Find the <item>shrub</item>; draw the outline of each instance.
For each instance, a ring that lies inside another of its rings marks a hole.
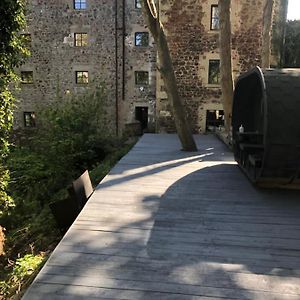
[[[107,126],[106,113],[104,108],[107,100],[104,84],[100,84],[97,88],[93,88],[84,95],[73,97],[68,96],[56,99],[52,104],[46,107],[42,107],[37,111],[38,121],[38,126],[35,130],[22,133],[22,143],[16,143],[6,160],[6,166],[10,171],[11,178],[8,189],[12,197],[5,201],[5,205],[1,203],[2,215],[0,213],[0,224],[7,228],[5,251],[6,257],[13,260],[17,259],[14,269],[10,273],[6,280],[2,282],[2,291],[8,294],[25,282],[32,271],[40,262],[40,257],[26,254],[45,250],[52,244],[56,243],[60,237],[60,233],[56,228],[54,219],[48,206],[49,202],[66,199],[68,185],[86,169],[92,169],[91,176],[94,183],[100,181],[109,171],[113,164],[127,152],[130,146],[124,147],[122,142],[111,136]],[[0,268],[4,269],[5,262],[3,259],[2,266],[0,261]],[[9,174],[4,171],[3,175],[8,179]],[[2,188],[0,184],[0,194]],[[3,189],[7,188],[3,184]],[[16,259],[20,256],[24,258]]]
[[[19,293],[22,285],[28,284],[27,280],[30,280],[30,276],[39,269],[42,264],[44,260],[44,254],[35,255],[31,254],[26,254],[24,257],[18,258],[14,264],[13,268],[9,275],[9,279],[6,281],[0,281],[0,289],[1,295],[6,296],[12,296]]]

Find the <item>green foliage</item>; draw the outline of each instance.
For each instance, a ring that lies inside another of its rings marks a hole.
[[[43,224],[44,220],[39,221],[39,217],[44,208],[41,204],[44,200],[53,198],[53,192],[62,187],[57,184],[55,170],[44,158],[44,157],[24,147],[22,148],[17,148],[12,151],[7,162],[7,166],[11,172],[12,179],[10,182],[8,190],[10,195],[12,195],[14,205],[4,210],[0,219],[0,223],[9,230],[13,230],[14,228],[27,227],[29,229],[21,232],[33,232],[32,225],[39,223],[37,227],[38,230],[42,231],[47,223]],[[29,237],[26,234],[22,235],[15,242],[27,240],[28,242]],[[16,246],[14,242],[12,242],[10,247],[14,247]]]
[[[66,194],[66,189],[69,184],[86,169],[90,168],[96,163],[100,161],[120,143],[110,136],[105,123],[105,112],[103,108],[106,100],[105,86],[102,84],[84,95],[57,99],[49,106],[40,109],[37,114],[39,122],[37,130],[31,133],[27,140],[26,145],[14,147],[6,163],[8,168],[11,172],[11,179],[9,190],[15,201],[15,218],[2,218],[5,227],[12,228],[22,220],[16,216],[21,216],[23,222],[30,218],[35,214],[39,214],[46,204],[64,198]]]
[[[300,22],[299,20],[296,20],[292,21],[288,21],[286,24],[286,32],[285,41],[284,58],[285,56],[284,63],[284,67],[291,68],[299,68],[300,66]]]
[[[3,159],[8,152],[9,147],[8,136],[13,123],[14,98],[10,89],[12,82],[16,80],[15,67],[19,66],[22,61],[22,59],[28,52],[23,45],[23,41],[19,34],[20,29],[25,26],[24,6],[25,2],[22,0],[1,0],[0,3],[0,80],[0,216],[2,211],[13,205],[12,200],[6,193],[7,181],[9,178],[9,174],[3,167]]]
[[[59,98],[50,106],[41,110],[38,114],[40,122],[39,126],[39,130],[34,140],[34,147],[38,153],[47,153],[48,160],[60,167],[62,172],[66,172],[65,166],[74,166],[81,171],[89,167],[91,162],[104,157],[106,152],[108,152],[111,145],[111,138],[105,122],[105,112],[103,108],[106,100],[106,94],[104,84],[100,84],[96,89],[91,91],[83,96]]]
[[[38,252],[46,249],[51,245],[56,243],[60,237],[60,233],[56,228],[55,222],[49,208],[48,204],[55,201],[65,199],[67,195],[67,188],[73,180],[77,177],[86,169],[92,169],[91,176],[94,181],[98,183],[109,171],[113,165],[129,150],[130,145],[125,147],[122,142],[112,137],[106,123],[105,103],[107,99],[104,84],[100,84],[97,88],[92,88],[83,95],[74,97],[69,95],[64,98],[58,98],[46,107],[41,107],[37,112],[38,127],[30,132],[26,131],[20,140],[16,142],[5,161],[11,178],[8,188],[13,201],[6,201],[7,206],[0,216],[0,222],[6,229],[6,238],[5,253],[10,259],[15,260],[19,254],[23,257],[24,261],[17,260],[18,263],[9,276],[2,284],[2,290],[7,293],[19,288],[24,282],[24,278],[32,271],[28,266],[33,266],[32,256],[23,256],[27,253],[32,253],[32,249]],[[6,189],[8,184],[4,184],[2,189]],[[6,171],[3,176],[9,176]]]
[[[110,170],[127,152],[131,149],[135,142],[134,140],[134,142],[127,145],[121,147],[110,154],[100,163],[97,165],[89,172],[90,176],[93,186],[95,186],[108,174]]]
[[[26,48],[23,45],[22,39],[18,33],[21,28],[25,26],[24,5],[26,4],[21,0],[2,0],[0,3],[0,60],[0,132],[0,153],[1,157],[8,151],[7,136],[12,125],[13,117],[14,99],[10,90],[9,89],[9,84],[16,79],[15,68],[22,62],[22,58],[27,52]]]
[[[91,169],[96,165],[95,171],[92,171],[93,176],[98,181],[105,176],[112,166],[124,153],[121,141],[111,137],[106,125],[106,114],[104,109],[107,99],[104,83],[98,87],[83,95],[74,97],[68,96],[53,101],[49,106],[40,108],[37,113],[39,123],[37,129],[26,135],[22,145],[12,147],[9,156],[5,159],[6,166],[10,171],[11,179],[8,188],[13,201],[6,201],[6,208],[2,210],[0,217],[0,222],[6,229],[6,242],[5,249],[7,257],[13,260],[19,255],[24,256],[23,260],[17,260],[16,266],[2,284],[2,290],[7,293],[19,289],[19,285],[24,283],[24,278],[33,270],[27,266],[33,266],[32,256],[26,256],[25,253],[32,253],[33,248],[36,253],[46,249],[51,245],[56,243],[60,237],[60,233],[56,228],[55,222],[47,203],[67,198],[67,186],[86,169]],[[8,174],[5,170],[4,175],[8,181]],[[6,183],[0,188],[7,189]],[[130,148],[126,147],[125,152]]]
[[[47,249],[49,245],[54,244],[58,241],[60,237],[60,233],[56,227],[56,224],[48,206],[45,206],[39,214],[35,214],[30,218],[28,218],[28,211],[27,214],[27,219],[25,222],[19,211],[14,211],[10,220],[15,225],[15,229],[8,230],[6,245],[6,255],[12,259],[21,254],[32,252],[32,249],[36,249],[39,251]]]
[[[4,296],[11,296],[20,292],[21,287],[30,277],[30,276],[40,268],[45,258],[44,256],[40,254],[39,255],[27,254],[25,256],[17,259],[15,263],[7,281],[0,281],[0,294]]]
[[[0,166],[0,218],[4,211],[6,211],[11,208],[14,207],[14,202],[12,198],[7,194],[7,188],[10,177],[9,172],[10,171],[6,170]]]

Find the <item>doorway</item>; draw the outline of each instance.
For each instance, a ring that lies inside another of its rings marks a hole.
[[[222,110],[207,110],[206,113],[206,132],[215,132],[217,128],[221,127],[219,126],[224,126],[224,111]]]
[[[148,127],[148,107],[135,107],[135,119],[140,122],[142,131],[146,130]]]

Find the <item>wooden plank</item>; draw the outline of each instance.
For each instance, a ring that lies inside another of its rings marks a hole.
[[[273,210],[266,208],[258,207],[246,208],[243,206],[239,207],[235,205],[221,205],[215,206],[210,205],[204,206],[199,205],[196,201],[169,201],[166,199],[161,199],[160,204],[158,199],[152,198],[146,200],[151,201],[148,205],[138,203],[140,202],[132,203],[129,207],[128,203],[124,204],[120,204],[116,207],[116,203],[97,203],[89,205],[85,210],[85,215],[91,215],[95,212],[98,214],[105,214],[110,211],[117,212],[118,210],[127,213],[131,212],[137,214],[142,213],[146,210],[158,212],[154,217],[155,217],[161,214],[165,215],[174,214],[175,217],[177,213],[184,214],[188,214],[192,217],[193,216],[205,217],[210,216],[228,216],[237,218],[244,217],[250,217],[254,222],[261,223],[261,218],[267,218],[271,219],[276,218],[276,223],[282,221],[291,223],[298,227],[297,221],[300,211],[286,212],[279,210]]]
[[[99,268],[89,268],[87,271],[84,267],[72,266],[66,269],[59,266],[50,266],[46,267],[43,273],[47,276],[52,275],[58,275],[63,274],[74,279],[80,274],[88,280],[98,280],[102,282],[102,278],[109,279],[154,283],[174,284],[183,286],[182,292],[186,287],[186,285],[192,285],[199,288],[202,284],[207,287],[226,288],[234,289],[237,285],[244,286],[254,291],[262,291],[260,292],[271,291],[274,293],[296,295],[300,294],[300,278],[288,277],[286,282],[282,282],[282,278],[278,276],[261,275],[241,272],[235,269],[231,270],[228,268],[221,269],[218,265],[215,270],[212,265],[206,265],[205,267],[201,266],[197,269],[180,265],[176,270],[165,269],[157,270],[146,269],[134,270],[127,269],[117,272],[111,272],[107,269]],[[204,284],[197,279],[195,271],[200,272],[205,280]],[[43,275],[39,279],[43,281]]]
[[[164,231],[171,235],[173,232],[184,233],[208,233],[231,236],[232,235],[237,236],[271,238],[281,238],[291,240],[295,239],[299,241],[299,233],[290,230],[291,226],[284,228],[284,226],[280,226],[280,232],[271,226],[262,227],[262,231],[257,231],[256,227],[248,226],[250,227],[240,229],[240,226],[235,223],[231,224],[215,223],[210,225],[208,224],[176,224],[165,222],[156,222],[153,228],[153,221],[141,226],[127,225],[129,226],[120,226],[122,223],[112,223],[108,226],[106,222],[99,222],[96,220],[82,220],[73,225],[74,230],[84,230],[97,231],[125,233],[152,231],[152,233],[157,232]]]
[[[91,266],[95,263],[111,261],[115,262],[119,264],[138,263],[142,266],[147,263],[162,267],[170,264],[170,261],[175,260],[179,261],[183,264],[187,262],[196,263],[203,259],[204,262],[217,260],[223,263],[247,264],[254,265],[259,264],[273,268],[283,268],[300,270],[300,266],[299,257],[287,256],[284,252],[280,253],[272,253],[272,251],[267,249],[264,252],[251,249],[247,251],[247,259],[245,256],[246,249],[237,247],[219,246],[212,246],[205,244],[200,246],[190,245],[183,248],[173,244],[164,246],[153,246],[143,249],[141,244],[134,247],[127,243],[121,243],[116,245],[109,244],[106,249],[102,246],[103,250],[91,248],[82,252],[57,252],[53,254],[52,263],[57,265],[72,264]],[[181,256],[185,257],[182,262]]]
[[[206,244],[234,246],[247,247],[259,249],[262,248],[267,248],[269,249],[274,248],[280,250],[300,250],[300,239],[277,238],[271,237],[245,236],[241,234],[227,234],[219,233],[216,231],[209,232],[205,231],[196,233],[192,232],[181,232],[173,231],[173,232],[158,230],[160,231],[143,231],[121,232],[90,230],[76,230],[74,227],[69,234],[71,239],[75,239],[79,243],[81,238],[89,234],[93,239],[100,240],[104,240],[112,238],[115,240],[121,240],[124,242],[130,242],[133,240],[145,240],[145,243],[156,243],[162,245],[166,244],[179,245],[185,245],[189,244],[196,245],[202,245]]]
[[[268,297],[268,299],[284,299],[286,295],[289,299],[297,299],[298,296],[290,293],[290,289],[285,289],[283,293],[277,293],[270,290],[265,291],[265,290],[260,291],[248,289],[246,291],[242,288],[237,288],[237,286],[229,287],[222,287],[216,286],[212,287],[203,285],[199,286],[191,284],[164,283],[157,281],[154,282],[138,280],[127,280],[112,278],[107,278],[103,277],[99,278],[87,277],[77,274],[77,276],[55,275],[43,275],[36,281],[42,283],[49,283],[61,285],[67,285],[84,286],[114,290],[117,289],[147,292],[166,293],[176,295],[183,295],[198,296],[231,298],[242,299],[248,294],[248,299],[252,299],[249,297],[260,297],[258,298]]]
[[[54,300],[77,299],[79,300],[86,299],[136,299],[151,300],[155,299],[166,300],[210,300],[214,299],[218,300],[225,299],[224,297],[210,297],[191,295],[187,295],[172,293],[164,293],[151,291],[147,291],[124,289],[117,288],[113,289],[101,288],[102,287],[83,286],[56,284],[42,283],[36,282],[35,286],[32,289],[31,300],[37,300],[41,299],[46,300]],[[287,297],[282,300],[294,300],[294,297]],[[237,298],[227,298],[228,300]]]
[[[251,289],[266,290],[272,284],[276,283],[276,286],[271,288],[276,292],[279,292],[286,288],[292,288],[291,294],[297,294],[300,287],[299,281],[300,279],[299,274],[288,273],[288,270],[278,268],[273,271],[272,276],[268,273],[268,269],[262,266],[252,267],[251,270],[244,268],[244,265],[232,264],[210,263],[201,262],[192,266],[179,266],[176,268],[164,267],[166,268],[140,268],[132,266],[121,267],[117,270],[109,265],[95,265],[87,269],[83,266],[77,265],[66,266],[52,265],[49,264],[44,268],[43,273],[48,274],[57,274],[55,275],[65,274],[71,276],[76,276],[76,274],[84,274],[84,276],[99,277],[104,276],[112,278],[127,279],[133,280],[137,278],[146,281],[152,281],[180,283],[187,283],[199,285],[199,281],[195,280],[196,274],[202,274],[202,278],[205,278],[206,285],[212,286],[217,285],[224,286],[230,286],[233,282],[242,281],[248,284],[248,280],[252,280],[252,285]],[[213,271],[215,276],[206,276]],[[283,282],[281,277],[285,277],[286,280]],[[185,276],[188,271],[191,276]],[[254,269],[256,273],[252,273]]]
[[[173,135],[149,135],[143,137],[130,153],[123,158],[97,188],[77,219],[58,246],[25,296],[24,300],[46,299],[194,299],[300,299],[300,193],[293,191],[268,191],[255,189],[244,176],[236,165],[231,154],[222,143],[211,136],[197,136],[200,150],[196,153],[184,153],[179,150],[178,139]]]

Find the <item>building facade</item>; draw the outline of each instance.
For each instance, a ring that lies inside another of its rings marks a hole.
[[[187,108],[188,117],[194,132],[205,132],[223,123],[219,69],[220,60],[219,47],[219,33],[218,0],[196,0],[169,1],[160,0],[160,17],[167,35],[180,93]],[[233,76],[235,80],[243,72],[261,64],[261,55],[264,0],[231,0],[232,53]],[[279,66],[283,42],[284,30],[288,4],[286,0],[275,0],[273,25],[272,62],[273,67]],[[168,132],[174,130],[171,111],[160,75],[157,75],[157,118],[158,130]]]
[[[135,125],[138,120],[143,130],[163,132],[172,132],[174,128],[171,111],[162,79],[156,67],[156,51],[154,42],[143,20],[140,0],[29,0],[27,10],[27,28],[22,33],[28,41],[31,55],[20,68],[21,82],[21,89],[18,95],[19,104],[15,116],[16,127],[31,127],[38,124],[38,108],[60,97],[68,97],[85,92],[87,86],[95,86],[101,82],[105,82],[107,97],[106,107],[109,126],[113,132],[120,134]],[[159,0],[159,17],[165,28],[181,95],[186,105],[193,130],[197,132],[203,132],[222,123],[222,109],[219,77],[218,22],[218,0]],[[260,64],[261,57],[263,0],[232,0],[232,52],[234,75],[236,76],[252,67]],[[273,65],[278,65],[281,50],[282,26],[286,13],[286,0],[276,0],[273,40],[277,39],[277,47],[273,46]]]

